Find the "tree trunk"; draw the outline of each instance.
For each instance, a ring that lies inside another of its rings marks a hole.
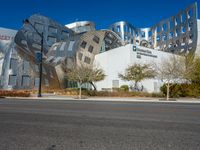
[[[169,95],[170,85],[168,81],[167,86],[167,102],[169,99]]]
[[[79,83],[79,99],[81,99],[82,95],[81,97],[82,94],[81,92],[82,88],[81,90],[82,85],[83,84]]]
[[[135,92],[136,90],[139,91],[139,90],[137,86],[137,82],[135,82],[134,87]]]
[[[93,82],[91,82],[89,83],[93,86],[94,90],[95,91],[96,91],[96,87]]]

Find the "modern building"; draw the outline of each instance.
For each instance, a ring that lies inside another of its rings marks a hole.
[[[118,78],[118,73],[122,73],[128,66],[134,63],[141,63],[160,62],[162,59],[170,57],[172,55],[184,55],[190,53],[196,55],[200,55],[200,22],[197,18],[197,3],[194,3],[174,16],[163,20],[149,28],[138,28],[127,22],[122,21],[112,24],[107,30],[96,30],[94,23],[89,21],[79,21],[64,26],[44,16],[38,15],[34,15],[30,16],[22,28],[18,31],[8,29],[0,28],[0,50],[1,54],[0,69],[1,89],[32,89],[37,88],[39,79],[39,68],[38,57],[43,47],[43,64],[42,87],[49,89],[63,88],[72,86],[70,81],[66,82],[64,74],[75,65],[88,65],[86,66],[98,65],[105,71],[106,77],[103,81],[96,83],[97,89],[100,90],[111,90],[124,84],[131,86],[131,82],[125,82]],[[159,79],[152,79],[150,80],[146,80],[141,83],[142,89],[151,92],[158,92],[159,88],[162,83]],[[136,46],[136,51],[132,48]]]

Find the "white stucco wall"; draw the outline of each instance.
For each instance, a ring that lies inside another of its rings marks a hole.
[[[173,55],[173,54],[168,53],[151,49],[143,47],[137,46],[138,51],[137,52],[132,50],[133,44],[129,44],[124,46],[99,54],[95,56],[95,62],[96,66],[101,68],[105,71],[106,76],[105,80],[96,83],[97,89],[98,90],[111,90],[113,86],[113,80],[118,80],[119,82],[119,87],[125,84],[130,86],[134,83],[121,80],[118,76],[119,73],[124,73],[125,69],[130,65],[137,63],[143,64],[146,63],[146,64],[153,63],[158,63],[162,61],[160,60],[166,59]],[[153,79],[149,80],[145,80],[140,83],[140,86],[143,85],[144,89],[149,92],[159,92],[159,88],[162,84],[162,82],[158,79]],[[142,53],[141,58],[137,58],[138,53]],[[151,56],[147,56],[146,56],[142,54],[146,54]],[[158,58],[152,57],[152,56],[156,56]]]
[[[197,49],[195,54],[196,56],[200,56],[200,20],[198,18],[197,23],[198,29],[198,33],[197,37],[198,35],[197,40]]]

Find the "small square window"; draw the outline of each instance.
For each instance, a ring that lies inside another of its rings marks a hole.
[[[141,55],[138,54],[137,57],[139,59],[141,59]]]
[[[90,64],[91,60],[90,58],[86,56],[84,60],[85,63]]]
[[[98,45],[99,43],[99,39],[100,41],[99,37],[95,36],[94,35],[93,41],[97,43]]]
[[[93,46],[90,45],[88,49],[88,50],[91,54],[93,51]]]
[[[83,48],[85,48],[87,44],[87,42],[83,41],[80,46]]]

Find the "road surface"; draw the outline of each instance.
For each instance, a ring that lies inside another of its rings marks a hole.
[[[117,102],[83,101],[74,100],[70,101],[52,100],[16,100],[0,99],[0,150],[200,150],[200,104],[178,103],[162,103],[128,102]]]

